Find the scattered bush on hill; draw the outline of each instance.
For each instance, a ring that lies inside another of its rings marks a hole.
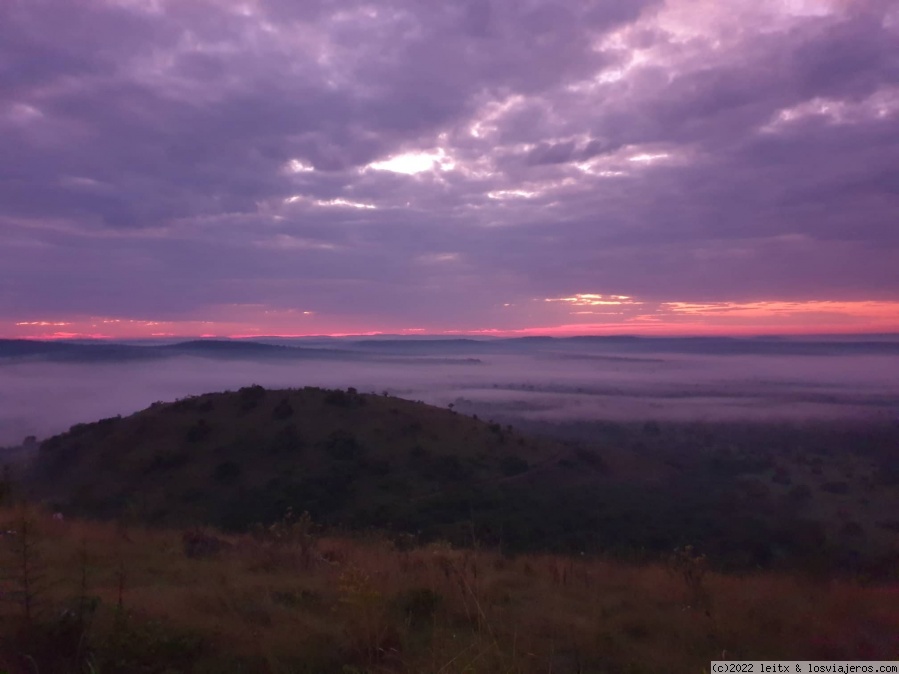
[[[324,442],[323,446],[328,455],[337,460],[351,460],[356,458],[362,453],[363,448],[353,433],[346,430],[341,429],[331,433]]]
[[[844,481],[831,481],[821,485],[821,490],[833,494],[847,494],[849,491],[849,484]]]
[[[529,469],[529,465],[527,461],[517,456],[504,456],[500,462],[500,468],[504,476],[513,476],[521,474],[525,472]]]
[[[842,526],[840,530],[840,535],[852,538],[859,538],[864,537],[865,534],[864,529],[858,522],[852,521],[847,521]]]
[[[582,447],[575,448],[575,456],[579,463],[586,465],[597,471],[603,472],[607,470],[606,464],[601,455],[589,449]]]
[[[346,408],[353,407],[359,407],[365,405],[365,400],[364,396],[360,395],[355,388],[351,387],[345,391],[338,389],[328,391],[324,398],[324,402],[329,405]]]
[[[229,483],[234,481],[239,478],[242,472],[242,468],[236,463],[232,461],[226,461],[217,465],[213,472],[213,476],[216,481],[222,483]]]
[[[471,476],[472,472],[471,466],[465,464],[459,456],[447,454],[445,455],[438,455],[428,458],[421,463],[420,468],[420,472],[423,477],[440,482],[456,482],[464,480]]]
[[[299,433],[295,424],[289,424],[277,432],[270,441],[267,448],[270,454],[284,454],[297,455],[305,448],[305,443]]]
[[[811,499],[812,493],[810,488],[806,484],[802,484],[791,487],[787,494],[787,498],[794,503],[799,504],[804,503]]]
[[[168,471],[183,465],[187,463],[190,459],[190,453],[184,450],[172,449],[167,449],[154,452],[150,459],[145,465],[143,472],[147,474],[158,471]]]
[[[388,475],[391,469],[391,465],[390,462],[384,459],[362,459],[361,466],[364,471],[370,475],[382,477]]]
[[[256,408],[265,397],[266,393],[266,389],[259,385],[252,385],[252,386],[241,388],[238,391],[240,409],[244,412],[250,411]]]
[[[207,439],[210,435],[212,430],[211,426],[203,419],[199,419],[195,424],[188,428],[185,437],[186,441],[192,443],[197,443]]]
[[[284,397],[275,407],[272,416],[274,420],[283,420],[290,417],[295,413],[289,402],[288,398]]]

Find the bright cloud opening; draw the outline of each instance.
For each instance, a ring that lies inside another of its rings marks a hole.
[[[499,200],[522,198],[529,199],[538,196],[539,192],[518,189],[514,190],[501,190],[488,192],[487,195],[490,199]]]
[[[360,202],[352,201],[340,198],[329,200],[317,200],[313,202],[316,206],[331,207],[349,207],[359,209],[377,209],[376,205]]]
[[[314,199],[301,195],[293,195],[284,199],[284,204],[293,204],[299,202],[307,202],[312,205],[322,207],[348,207],[357,209],[372,210],[379,208],[375,205],[369,203],[353,201],[342,198],[337,198],[328,200]]]
[[[414,152],[398,155],[385,160],[368,164],[367,169],[380,170],[409,175],[435,170],[447,171],[455,169],[455,161],[447,155],[443,148],[439,148],[435,151],[429,152]]]
[[[627,304],[632,305],[642,304],[633,300],[630,296],[618,295],[609,295],[586,293],[580,293],[570,297],[552,298],[543,299],[546,302],[557,302],[566,303],[573,306],[596,306],[619,305]]]
[[[308,164],[296,159],[291,159],[286,166],[287,170],[293,173],[312,172],[314,171],[314,167],[312,165]]]
[[[659,153],[655,154],[645,153],[635,155],[628,158],[629,161],[650,164],[662,159],[670,158],[670,155],[666,153]]]

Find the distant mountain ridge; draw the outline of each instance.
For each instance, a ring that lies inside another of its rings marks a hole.
[[[193,340],[171,344],[147,345],[136,345],[113,342],[78,343],[57,341],[0,340],[0,360],[38,360],[66,362],[144,361],[182,356],[228,359],[237,359],[336,360],[345,361],[393,359],[403,356],[386,349],[379,353],[371,353],[364,350],[345,348],[341,349],[322,346],[290,346],[240,340]],[[462,362],[467,363],[477,362],[476,359],[455,360],[451,359],[439,359],[440,363]]]
[[[347,338],[322,340],[312,339],[276,341],[272,338],[259,338],[264,341],[237,339],[194,339],[174,343],[138,344],[119,341],[47,341],[12,339],[0,339],[0,360],[20,359],[81,362],[147,360],[187,355],[210,358],[233,358],[364,360],[384,358],[433,356],[450,358],[442,362],[473,362],[469,359],[453,361],[452,357],[485,354],[522,354],[551,350],[565,352],[585,348],[595,352],[634,354],[671,353],[721,356],[740,355],[789,356],[899,355],[899,339],[840,339],[832,338],[808,339],[709,337],[576,336],[572,337],[525,337],[488,339],[456,338],[361,339]]]

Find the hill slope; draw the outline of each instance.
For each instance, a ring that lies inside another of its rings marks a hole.
[[[836,568],[873,577],[894,577],[899,527],[890,515],[899,499],[894,447],[897,430],[892,427],[838,428],[705,425],[582,425],[568,439],[529,437],[504,426],[415,402],[372,394],[311,388],[276,391],[254,386],[231,392],[205,395],[153,406],[131,416],[78,425],[42,444],[25,483],[31,495],[69,513],[177,526],[205,523],[236,531],[279,520],[289,508],[332,527],[387,529],[465,545],[475,542],[513,552],[540,550],[608,553],[638,559],[666,557],[675,546],[696,545],[718,568]]]
[[[471,494],[478,489],[514,483],[568,452],[560,443],[523,437],[510,429],[416,402],[372,394],[312,388],[274,391],[255,386],[233,392],[203,395],[167,404],[158,403],[132,416],[79,425],[43,443],[28,482],[34,494],[74,513],[113,518],[127,513],[157,524],[210,523],[234,529],[278,519],[288,507],[309,511],[321,521],[352,526],[417,527],[424,511],[430,523],[455,526],[468,519]]]

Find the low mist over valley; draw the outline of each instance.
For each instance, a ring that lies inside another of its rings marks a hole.
[[[0,340],[0,445],[15,445],[28,435],[46,437],[81,422],[137,411],[155,402],[256,384],[273,388],[313,386],[354,388],[367,392],[381,392],[443,406],[451,403],[460,411],[495,417],[548,420],[717,420],[896,419],[899,411],[899,338],[844,339],[614,338],[529,339],[360,339],[233,341],[197,341],[177,344],[43,343]]]

